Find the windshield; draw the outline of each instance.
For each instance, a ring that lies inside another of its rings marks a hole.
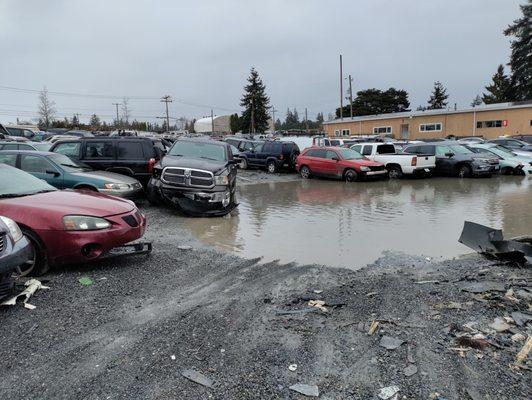
[[[362,159],[364,158],[361,154],[354,150],[350,149],[339,149],[338,151],[343,159],[347,160],[358,159]]]
[[[13,167],[7,166],[0,166],[0,198],[5,197],[16,197],[57,190],[42,180],[37,178],[32,175]]]
[[[50,149],[51,145],[50,143],[32,143],[32,145],[36,150],[41,151],[47,151]]]
[[[174,156],[183,156],[189,158],[207,159],[208,160],[225,162],[227,159],[225,148],[225,146],[213,143],[205,142],[180,141],[176,141],[168,154]]]
[[[53,154],[48,157],[51,161],[58,165],[67,172],[72,173],[85,171],[90,170],[86,165],[81,164],[62,154]]]
[[[502,146],[498,145],[491,148],[489,149],[492,151],[496,154],[506,157],[513,157],[517,156],[513,152]]]
[[[452,150],[453,153],[458,154],[472,154],[473,152],[467,148],[463,146],[456,145],[453,145],[449,146]]]

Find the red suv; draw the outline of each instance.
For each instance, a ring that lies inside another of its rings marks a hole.
[[[359,153],[351,149],[336,147],[311,147],[304,150],[302,154],[297,158],[296,169],[305,180],[311,176],[320,176],[338,178],[350,182],[363,178],[388,178],[388,173],[384,164],[372,161],[367,159]]]

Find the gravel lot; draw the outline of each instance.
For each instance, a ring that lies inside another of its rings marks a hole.
[[[0,309],[0,344],[3,358],[0,373],[0,399],[301,399],[305,397],[288,388],[297,383],[317,385],[321,399],[376,399],[380,389],[397,384],[402,399],[489,399],[530,399],[530,363],[515,367],[515,357],[525,342],[510,339],[515,333],[530,334],[530,328],[510,322],[510,329],[498,334],[489,326],[495,318],[530,309],[531,298],[531,270],[487,261],[477,255],[438,263],[411,256],[389,253],[363,270],[353,271],[322,266],[271,263],[263,264],[201,247],[183,225],[183,219],[170,209],[156,209],[144,203],[141,207],[150,222],[145,239],[154,241],[154,252],[149,256],[132,257],[55,270],[43,278],[52,289],[38,292],[29,302],[38,308],[31,311],[19,306]],[[485,333],[489,343],[477,349],[457,344],[457,337],[468,331],[461,325],[474,322],[473,328]],[[192,382],[181,375],[184,369],[192,369],[213,380],[211,388]],[[501,287],[475,294],[464,290],[470,284],[494,281]],[[396,350],[389,350],[379,345],[383,336],[390,336],[403,342]],[[308,305],[310,300],[323,300],[326,311]],[[94,281],[91,286],[81,286],[77,279],[87,276]],[[372,321],[380,321],[373,335],[367,334]],[[294,372],[288,368],[297,363]]]

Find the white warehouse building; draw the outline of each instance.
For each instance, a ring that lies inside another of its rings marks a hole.
[[[214,121],[214,132],[226,134],[231,133],[230,124],[230,115],[223,115],[219,116],[214,116],[214,118],[209,117],[198,119],[194,124],[194,131],[197,133],[213,133],[213,119]]]

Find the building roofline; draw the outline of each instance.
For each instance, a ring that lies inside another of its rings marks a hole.
[[[454,114],[478,112],[477,113],[483,112],[504,110],[513,109],[532,108],[532,100],[528,101],[507,103],[500,103],[468,108],[457,110],[438,109],[438,110],[413,111],[392,113],[372,115],[353,117],[354,118],[346,117],[342,119],[338,119],[323,122],[324,125],[328,125],[346,123],[364,121],[403,118],[408,118]]]

